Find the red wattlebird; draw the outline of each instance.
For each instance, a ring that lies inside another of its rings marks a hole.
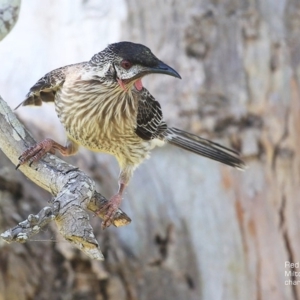
[[[107,213],[101,226],[106,227],[111,224],[115,213],[119,208],[124,190],[128,183],[134,171],[149,155],[152,148],[168,143],[239,169],[243,169],[245,165],[236,152],[213,142],[176,128],[169,127],[164,121],[160,105],[143,85],[141,79],[148,74],[159,73],[181,78],[177,72],[154,56],[150,49],[142,45],[129,42],[121,42],[110,45],[102,51],[94,55],[90,61],[66,66],[49,72],[34,85],[30,90],[25,101],[19,105],[40,105],[44,102],[54,102],[57,114],[66,131],[68,139],[66,146],[62,146],[51,139],[47,139],[28,149],[20,157],[18,166],[28,162],[38,161],[46,152],[55,153],[56,149],[63,155],[74,155],[78,150],[80,145],[93,151],[104,152],[114,155],[118,161],[120,167],[119,184],[119,190],[109,201],[106,208]]]

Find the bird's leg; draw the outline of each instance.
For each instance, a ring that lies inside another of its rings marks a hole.
[[[51,139],[48,138],[44,140],[29,148],[25,151],[22,154],[19,158],[19,163],[16,168],[18,170],[19,166],[24,164],[29,161],[30,165],[34,162],[38,161],[47,153],[55,154],[55,151],[58,150],[62,155],[67,156],[75,154],[78,150],[78,145],[73,142],[69,140],[68,141],[66,146],[65,147],[59,144]]]
[[[103,230],[104,229],[112,224],[114,217],[115,214],[119,208],[122,201],[123,192],[124,192],[126,185],[124,182],[121,181],[120,180],[118,193],[111,197],[107,204],[101,209],[101,211],[105,210],[106,212],[101,226]]]
[[[119,161],[119,163],[121,167],[121,171],[119,177],[119,188],[118,193],[111,197],[107,204],[102,208],[101,207],[101,212],[105,211],[105,215],[102,224],[102,229],[104,229],[112,224],[113,219],[115,214],[119,208],[122,200],[123,193],[131,178],[134,170],[135,170],[136,166],[137,165],[128,164],[124,164],[124,161]]]

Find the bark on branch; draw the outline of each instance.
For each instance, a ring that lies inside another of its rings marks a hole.
[[[19,224],[15,227],[0,235],[7,242],[24,242],[37,233],[47,224],[51,221],[55,220],[57,227],[64,238],[92,258],[92,259],[103,260],[103,256],[90,224],[88,215],[86,209],[95,213],[102,219],[105,211],[99,213],[99,210],[104,207],[108,200],[96,191],[94,181],[77,168],[65,162],[53,155],[48,154],[41,160],[30,167],[26,164],[19,168],[26,176],[38,185],[51,193],[54,197],[51,202],[51,206],[46,206],[36,215],[29,215],[27,219]],[[18,158],[22,152],[35,143],[34,139],[30,135],[19,121],[3,99],[0,96],[0,148],[11,161],[14,165],[18,165]],[[117,227],[129,224],[131,220],[125,213],[119,210],[116,215],[113,224]]]
[[[18,18],[20,7],[21,0],[0,0],[0,41],[9,33],[14,26]]]

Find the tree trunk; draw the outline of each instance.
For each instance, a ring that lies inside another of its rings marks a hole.
[[[300,261],[299,197],[300,193],[300,95],[300,25],[299,21],[300,6],[297,0],[257,1],[207,1],[187,0],[147,1],[127,0],[119,40],[128,40],[145,44],[161,59],[180,73],[182,80],[157,75],[146,78],[145,85],[161,104],[166,121],[171,125],[217,141],[240,151],[249,168],[243,173],[231,168],[169,146],[154,150],[151,158],[137,170],[125,196],[122,208],[132,217],[132,223],[126,227],[101,230],[99,218],[91,219],[106,261],[102,262],[91,261],[61,240],[54,227],[50,227],[40,238],[45,241],[5,245],[0,243],[0,299],[143,299],[160,300],[205,299],[250,299],[265,300],[300,299],[300,284],[290,284],[298,280],[297,273],[289,277],[289,271],[300,271],[285,262],[296,263]],[[45,35],[44,39],[38,35],[36,47],[43,43],[46,50],[40,57],[23,56],[24,63],[33,66],[24,94],[43,73],[35,74],[42,64],[52,68],[57,67],[70,52],[74,59],[73,63],[90,58],[82,55],[99,44],[95,28],[105,19],[109,22],[117,12],[115,7],[125,8],[122,1],[115,1],[107,11],[102,1],[67,1],[64,7],[55,4],[52,9],[48,0],[42,3],[32,0],[23,2],[19,22],[10,36],[12,40],[20,37],[22,17],[33,18],[35,4],[41,17],[37,16]],[[14,170],[14,166],[1,155],[0,166],[0,227],[2,232],[44,206],[45,192],[27,180]],[[88,172],[98,184],[101,192],[108,197],[115,193],[118,168],[113,158],[85,151],[69,161]],[[14,90],[24,86],[25,72],[19,80],[16,74],[8,81],[9,67],[0,78],[4,100],[14,99]],[[38,129],[39,120],[31,127],[36,138],[53,136],[51,121],[42,134]],[[89,33],[82,38],[87,50],[82,45],[81,36],[75,36],[81,47],[74,47],[74,36],[77,30]],[[31,112],[24,109],[17,113],[25,119]],[[1,42],[1,48],[10,43],[8,38]],[[49,24],[42,17],[44,12],[49,18]],[[23,97],[17,95],[16,103],[21,102]],[[10,61],[11,65],[17,67],[18,61]],[[71,7],[76,18],[68,14]],[[34,110],[35,117],[40,112]]]

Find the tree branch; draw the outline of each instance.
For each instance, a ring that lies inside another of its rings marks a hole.
[[[9,33],[14,26],[18,18],[21,1],[22,0],[0,0],[0,41]]]
[[[108,201],[108,200],[96,191],[94,181],[77,168],[63,161],[56,156],[47,154],[43,159],[29,167],[27,164],[20,166],[19,170],[35,183],[51,193],[54,197],[51,202],[51,206],[44,207],[37,215],[29,215],[27,219],[19,224],[15,227],[0,235],[6,242],[24,242],[29,239],[32,235],[36,234],[47,224],[52,220],[55,220],[59,231],[65,239],[84,252],[93,259],[103,260],[103,256],[90,224],[89,223],[89,217],[86,211],[87,208],[102,218],[106,210],[99,212]],[[17,165],[20,154],[35,143],[34,139],[30,135],[19,121],[3,99],[0,96],[0,148],[13,163]],[[113,224],[117,227],[126,225],[131,222],[130,218],[123,212],[119,210],[114,219]]]

